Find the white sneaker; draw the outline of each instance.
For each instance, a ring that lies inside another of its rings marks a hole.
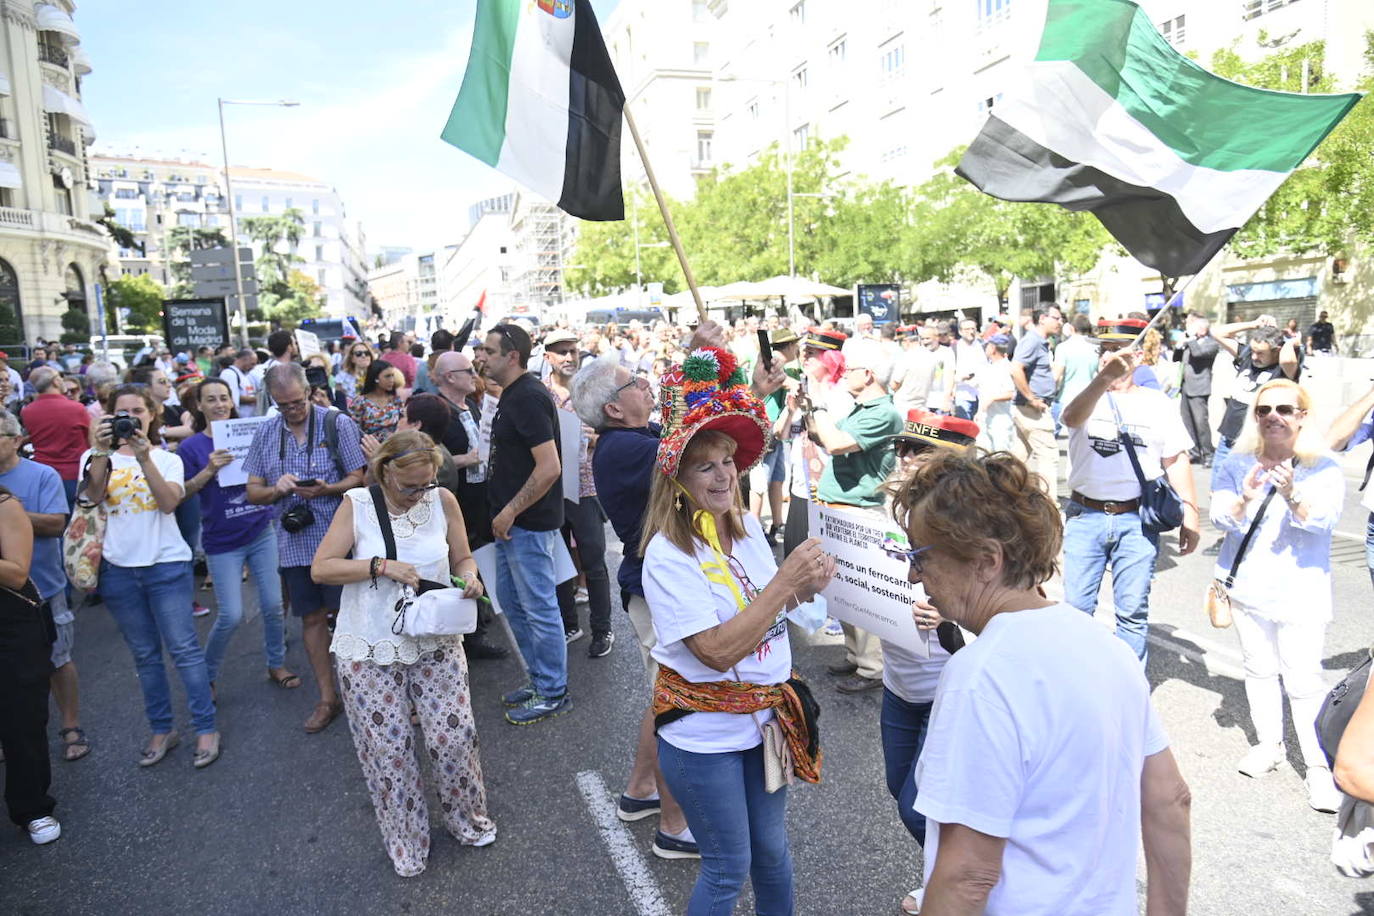
[[[1323,767],[1309,767],[1305,780],[1309,798],[1309,804],[1314,810],[1325,813],[1335,813],[1339,810],[1342,800],[1342,793],[1335,785],[1330,769]]]
[[[46,816],[29,822],[26,827],[32,841],[38,845],[48,844],[58,839],[61,834],[61,827],[59,822],[51,816]]]
[[[1253,778],[1258,777],[1275,769],[1286,760],[1284,745],[1280,743],[1275,745],[1260,744],[1253,746],[1239,762],[1237,768],[1240,773]]]

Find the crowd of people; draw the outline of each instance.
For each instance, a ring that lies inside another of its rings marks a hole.
[[[469,662],[506,657],[486,598],[496,597],[529,678],[501,695],[510,725],[532,726],[572,712],[568,648],[585,637],[589,658],[609,657],[615,643],[606,521],[623,547],[614,589],[634,631],[645,678],[633,755],[617,812],[626,822],[657,816],[653,854],[702,861],[688,913],[731,913],[748,879],[760,914],[793,912],[795,895],[785,818],[788,785],[823,778],[817,719],[826,691],[794,672],[792,642],[842,635],[845,655],[827,668],[839,692],[882,691],[879,724],[888,790],[926,863],[922,886],[900,901],[903,912],[951,912],[971,902],[993,913],[1135,913],[1137,846],[1144,845],[1151,913],[1185,911],[1190,867],[1188,793],[1152,704],[1145,674],[1151,588],[1164,534],[1177,528],[1178,554],[1201,548],[1200,486],[1209,490],[1217,579],[1226,583],[1244,658],[1245,690],[1257,740],[1236,768],[1258,779],[1284,761],[1283,693],[1291,705],[1311,807],[1335,813],[1343,798],[1311,725],[1325,690],[1319,665],[1331,606],[1330,540],[1344,501],[1344,477],[1331,449],[1353,449],[1374,433],[1374,391],[1325,429],[1314,426],[1302,368],[1336,347],[1324,314],[1303,340],[1270,318],[1216,327],[1197,314],[1172,327],[1136,312],[1094,322],[1048,302],[1022,316],[875,325],[870,315],[812,325],[771,317],[721,324],[529,328],[505,321],[466,341],[440,329],[424,345],[405,332],[341,339],[303,357],[291,331],[270,334],[265,348],[148,352],[127,371],[71,350],[1,373],[0,514],[0,731],[10,818],[40,844],[58,838],[47,733],[49,692],[60,716],[59,756],[76,762],[95,747],[80,717],[74,609],[104,602],[133,656],[149,731],[134,762],[155,767],[180,743],[179,717],[194,735],[193,768],[210,767],[222,754],[216,689],[251,588],[261,609],[264,675],[274,687],[319,695],[303,731],[317,734],[345,715],[394,871],[419,875],[430,851],[427,793],[437,792],[447,830],[465,846],[494,843],[469,689]],[[908,538],[913,627],[929,645],[923,654],[828,616],[822,595],[836,568],[807,519],[812,500],[900,523]],[[406,633],[396,620],[428,592],[449,588],[483,608],[469,633]],[[221,477],[236,455],[216,445],[212,423],[260,416],[237,483]],[[1224,350],[1236,372],[1214,437],[1208,408],[1214,365]],[[95,539],[99,554],[95,588],[78,588],[69,572]],[[299,618],[308,672],[286,667],[288,618]],[[217,616],[203,646],[194,623],[200,590],[213,589]],[[1110,569],[1116,634],[1090,622]],[[185,691],[185,716],[172,707],[167,655]],[[1161,490],[1177,504],[1178,519],[1159,524],[1154,511]],[[1336,772],[1355,793],[1366,773],[1348,758]],[[424,785],[414,728],[429,752],[433,785]],[[489,548],[493,563],[484,583],[477,557]]]

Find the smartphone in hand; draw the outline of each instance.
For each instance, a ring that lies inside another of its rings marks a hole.
[[[313,479],[297,480],[296,482],[296,486],[303,487],[315,487],[321,484],[320,480],[311,478]]]
[[[760,359],[765,369],[771,371],[773,366],[773,353],[770,336],[768,330],[760,329],[756,332],[758,336]]]

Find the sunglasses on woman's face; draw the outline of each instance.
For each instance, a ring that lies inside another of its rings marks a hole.
[[[1267,417],[1272,412],[1277,412],[1279,416],[1290,417],[1302,409],[1290,404],[1271,405],[1260,405],[1255,407],[1255,415],[1259,418]]]
[[[353,351],[351,355],[355,358],[362,357],[371,357],[371,352],[367,350],[357,350]]]

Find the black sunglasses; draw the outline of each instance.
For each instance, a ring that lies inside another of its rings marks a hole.
[[[1295,405],[1287,404],[1274,405],[1276,406],[1264,405],[1256,406],[1254,411],[1256,416],[1260,418],[1266,417],[1272,412],[1277,412],[1280,416],[1289,417],[1303,410]]]

